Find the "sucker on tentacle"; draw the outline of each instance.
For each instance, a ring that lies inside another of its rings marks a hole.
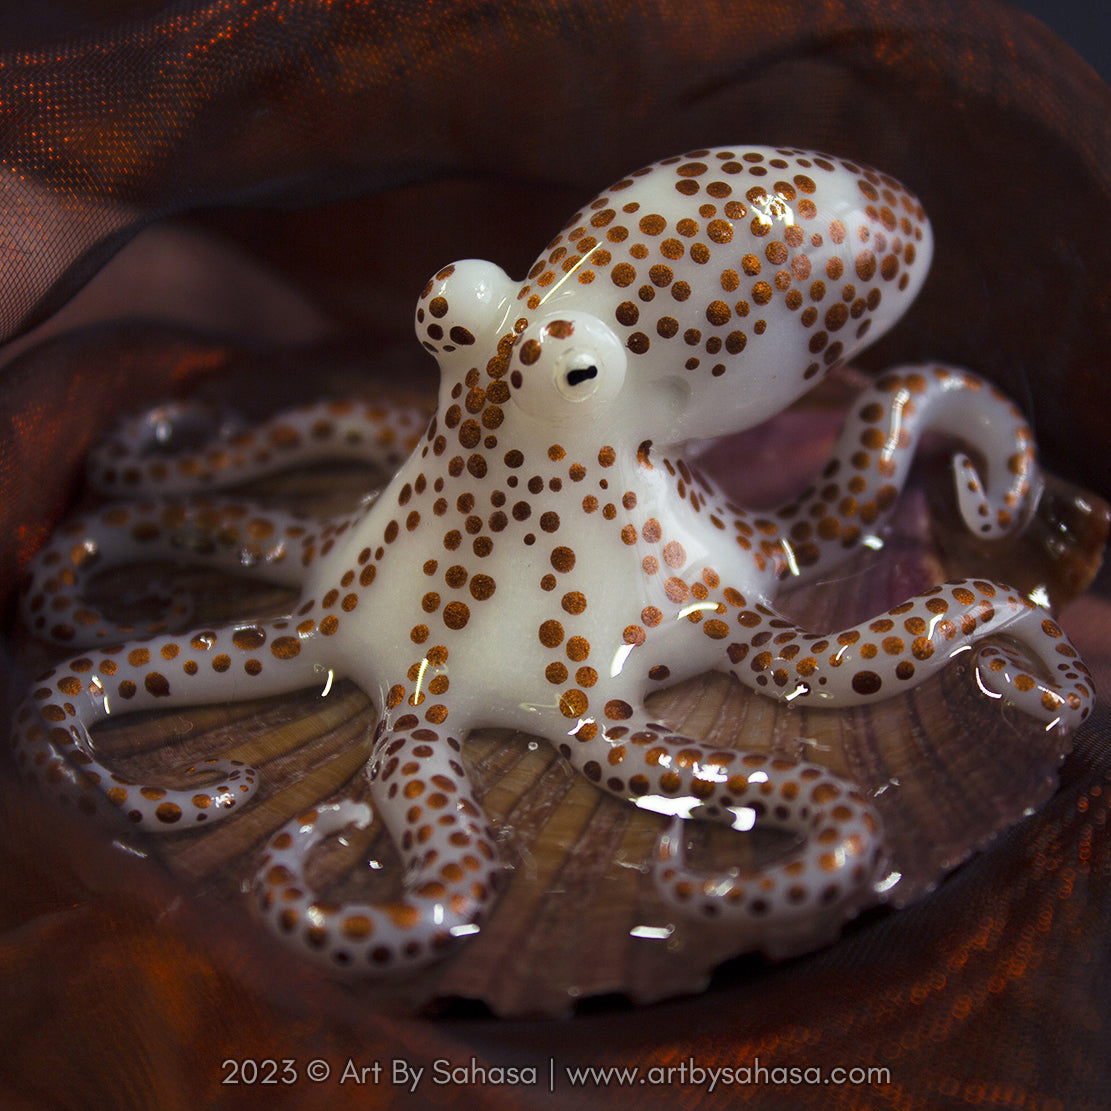
[[[489,724],[543,736],[592,784],[668,821],[651,874],[661,897],[676,912],[739,921],[755,944],[775,952],[780,931],[810,929],[816,939],[880,896],[888,847],[874,804],[851,782],[816,764],[698,743],[655,722],[643,706],[650,691],[712,669],[731,673],[754,690],[783,702],[849,709],[909,690],[956,659],[967,660],[983,697],[1065,735],[1088,716],[1094,696],[1085,666],[1050,614],[1005,585],[978,579],[942,584],[849,629],[810,631],[781,616],[773,603],[786,586],[822,575],[880,533],[897,503],[923,433],[955,437],[955,496],[965,526],[988,540],[1016,533],[1035,507],[1042,488],[1028,425],[1000,392],[964,369],[928,364],[893,369],[856,398],[830,462],[811,488],[777,509],[753,513],[730,499],[686,457],[685,442],[749,428],[778,413],[896,322],[923,284],[932,251],[931,230],[919,202],[894,179],[850,161],[797,150],[747,147],[692,152],[629,174],[573,216],[519,283],[491,263],[468,259],[438,271],[416,303],[416,334],[441,367],[435,416],[327,402],[277,417],[255,432],[231,427],[211,447],[174,449],[173,409],[129,425],[92,456],[92,480],[102,491],[145,499],[109,505],[62,527],[30,566],[22,614],[35,633],[81,650],[39,680],[16,718],[16,755],[25,772],[92,808],[118,809],[146,829],[185,828],[243,808],[258,780],[253,770],[215,765],[227,778],[215,791],[178,792],[122,781],[95,759],[90,729],[110,713],[266,696],[350,678],[374,700],[380,718],[367,774],[373,809],[397,844],[405,869],[402,896],[391,902],[334,903],[308,885],[306,858],[340,828],[368,823],[369,806],[349,800],[310,809],[270,834],[255,881],[261,916],[293,948],[353,975],[417,967],[477,930],[494,905],[499,855],[459,754],[468,731]],[[135,560],[180,557],[296,587],[301,594],[284,618],[177,633],[172,614],[135,639],[87,602],[90,574]],[[326,454],[399,466],[387,489],[346,518],[317,524],[226,497],[190,498]],[[798,843],[780,862],[754,873],[701,874],[685,860],[679,822],[785,829]]]

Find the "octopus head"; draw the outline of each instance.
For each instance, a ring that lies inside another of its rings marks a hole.
[[[469,261],[442,270],[425,291],[417,310],[418,334],[439,359],[446,390],[455,391],[475,374],[501,398],[514,397],[521,421],[558,425],[563,435],[604,429],[606,442],[675,444],[752,428],[787,407],[826,374],[885,333],[909,307],[925,279],[932,253],[931,228],[919,201],[894,178],[849,161],[804,151],[756,146],[696,151],[648,166],[620,180],[574,215],[518,284],[492,264]]]

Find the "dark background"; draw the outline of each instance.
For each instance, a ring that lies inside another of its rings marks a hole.
[[[110,14],[153,12],[170,5],[160,5],[149,0],[107,0],[102,4],[73,4],[64,0],[37,0],[35,4],[0,5],[0,44],[8,42],[23,45],[50,40],[98,22]],[[1028,11],[1050,27],[1092,64],[1105,80],[1111,82],[1111,0],[1012,0],[1012,6]],[[74,9],[84,9],[83,15],[77,16]]]
[[[1111,83],[1111,4],[1106,0],[1022,0],[1011,4],[1037,17],[1089,61],[1105,80]]]

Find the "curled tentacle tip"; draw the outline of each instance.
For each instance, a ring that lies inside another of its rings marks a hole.
[[[1062,656],[1056,666],[1057,675],[1048,679],[1040,674],[1041,668],[1033,666],[1001,647],[988,644],[978,650],[975,662],[977,683],[986,695],[1012,705],[1019,711],[1044,724],[1046,730],[1073,731],[1088,717],[1094,704],[1094,690],[1087,667],[1074,655]],[[1043,625],[1057,630],[1056,624],[1048,620]],[[1047,632],[1050,637],[1063,637],[1058,628],[1057,633]],[[1059,642],[1068,650],[1067,641]]]
[[[142,491],[150,481],[165,481],[171,465],[191,451],[202,448],[211,451],[215,444],[225,444],[246,427],[246,422],[235,413],[201,401],[185,400],[158,405],[139,414],[121,418],[105,438],[89,451],[85,475],[91,488],[102,494],[118,495],[122,491]]]
[[[970,457],[958,451],[952,458],[952,470],[959,513],[965,525],[972,534],[984,540],[997,540],[1017,533],[1027,521],[1036,505],[1042,486],[1041,478],[1024,475],[1014,479],[1005,490],[992,490]]]
[[[202,776],[214,785],[179,789],[170,789],[131,783],[118,776],[112,776],[112,785],[107,792],[108,799],[123,812],[129,821],[143,831],[164,833],[218,821],[237,811],[254,797],[259,787],[259,774],[253,766],[237,760],[212,758],[189,767],[184,774]]]
[[[672,817],[657,839],[654,879],[661,896],[668,902],[706,918],[721,918],[764,931],[771,925],[793,926],[841,907],[846,915],[874,899],[887,860],[882,822],[870,801],[853,785],[816,765],[771,759],[733,787],[740,793],[733,803],[716,811],[699,807],[691,816],[728,824],[743,835],[758,825],[769,825],[801,838],[803,843],[789,857],[752,874],[733,868],[714,874],[701,872],[687,863],[685,842],[688,820]]]
[[[478,933],[497,875],[467,862],[449,863],[439,879],[429,879],[407,888],[401,898],[379,902],[336,902],[314,893],[306,873],[310,853],[329,837],[352,825],[367,827],[374,813],[365,803],[347,800],[320,806],[288,821],[271,839],[254,878],[257,909],[279,938],[292,948],[340,975],[403,971],[427,963],[456,942]]]

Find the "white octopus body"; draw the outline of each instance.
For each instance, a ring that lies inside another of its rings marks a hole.
[[[934,429],[962,439],[987,462],[982,475],[963,454],[955,457],[956,499],[967,525],[984,536],[1003,536],[1025,520],[1041,488],[1028,429],[1017,410],[993,388],[962,369],[927,365],[891,370],[858,398],[822,478],[790,504],[760,515],[734,504],[685,457],[683,443],[761,423],[894,323],[922,285],[931,253],[930,229],[918,201],[893,179],[853,163],[804,152],[755,147],[694,152],[631,174],[576,214],[520,283],[491,264],[470,260],[441,270],[420,295],[417,334],[441,364],[440,403],[424,432],[406,416],[408,457],[381,496],[348,518],[320,525],[227,501],[150,501],[151,495],[219,484],[335,446],[394,463],[401,455],[391,414],[322,405],[199,453],[151,459],[126,442],[108,446],[93,463],[99,485],[149,499],[113,506],[62,528],[32,566],[24,615],[41,634],[90,647],[41,678],[17,718],[16,752],[30,775],[52,781],[87,809],[105,802],[148,829],[198,825],[249,803],[256,773],[221,765],[218,790],[174,791],[127,782],[96,761],[87,730],[110,711],[275,694],[345,675],[368,691],[380,713],[370,766],[373,802],[401,849],[406,879],[400,903],[332,906],[313,894],[303,875],[308,850],[346,823],[370,819],[363,803],[316,808],[273,835],[258,875],[260,910],[279,935],[331,966],[361,973],[425,962],[477,928],[495,896],[498,852],[459,758],[466,732],[480,725],[512,726],[546,738],[598,787],[676,820],[701,818],[746,828],[752,816],[802,835],[798,853],[756,875],[700,876],[685,865],[675,836],[662,837],[655,882],[680,912],[733,916],[772,943],[774,932],[823,908],[850,914],[871,900],[885,864],[883,828],[861,792],[820,766],[698,745],[653,721],[643,705],[651,690],[715,668],[770,697],[845,707],[892,696],[939,670],[958,652],[975,651],[982,684],[1049,728],[1074,729],[1089,711],[1093,693],[1082,662],[1050,616],[1011,588],[984,580],[943,584],[849,630],[806,631],[773,607],[782,584],[821,574],[853,552],[894,508],[921,433]],[[285,619],[181,634],[151,627],[144,638],[113,648],[120,631],[83,598],[87,572],[141,555],[174,554],[183,544],[202,559],[299,586],[301,599]],[[978,641],[1002,632],[1037,662]]]

